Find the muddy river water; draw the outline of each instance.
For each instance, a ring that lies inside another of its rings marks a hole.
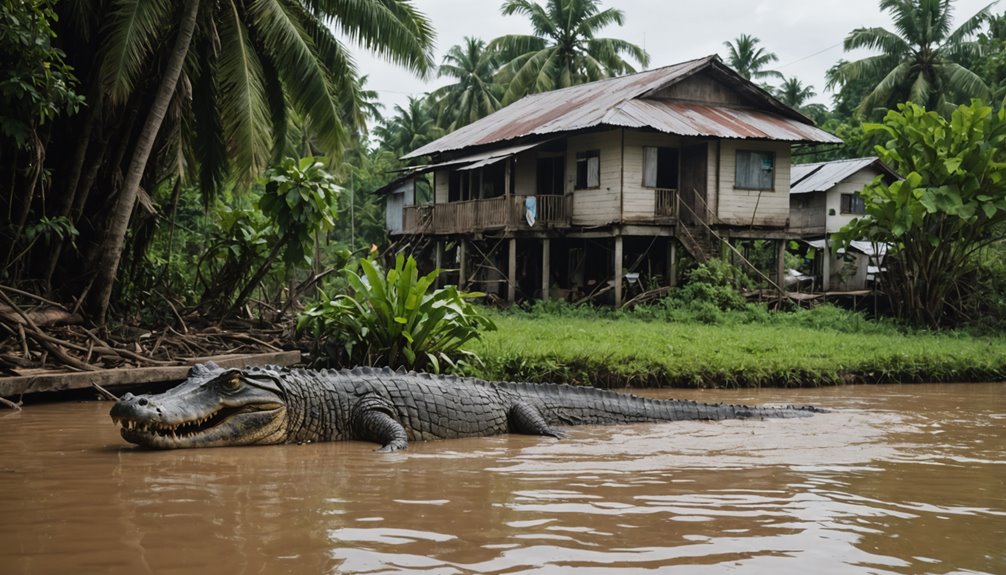
[[[810,403],[834,410],[808,419],[573,428],[565,440],[516,435],[415,444],[404,453],[382,454],[363,442],[155,452],[135,449],[122,441],[108,416],[108,402],[30,405],[19,413],[0,409],[0,573],[397,573],[600,574],[1006,573],[1006,384],[862,386],[810,390],[654,391],[646,395],[750,403]]]

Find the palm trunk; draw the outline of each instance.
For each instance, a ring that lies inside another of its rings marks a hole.
[[[138,189],[159,130],[179,80],[196,24],[199,0],[186,0],[182,10],[178,33],[155,97],[137,142],[103,242],[102,253],[98,262],[94,285],[89,297],[89,307],[93,313],[93,321],[104,323],[124,245],[124,241],[138,193]]]

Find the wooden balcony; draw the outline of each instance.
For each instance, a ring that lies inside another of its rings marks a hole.
[[[434,234],[438,235],[461,234],[500,230],[533,230],[545,227],[567,227],[571,216],[570,203],[568,196],[552,195],[536,195],[537,212],[533,227],[529,224],[526,217],[525,201],[528,196],[516,196],[404,207],[403,234]]]

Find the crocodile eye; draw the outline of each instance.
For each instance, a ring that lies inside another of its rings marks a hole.
[[[235,374],[235,375],[223,380],[221,384],[223,389],[230,392],[237,391],[241,386],[241,380],[239,375]]]

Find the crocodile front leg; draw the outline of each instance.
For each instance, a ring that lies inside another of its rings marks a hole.
[[[536,408],[525,402],[520,401],[513,404],[508,413],[508,426],[511,432],[533,435],[538,435],[549,436],[560,439],[566,436],[566,432],[549,426],[545,419]]]

